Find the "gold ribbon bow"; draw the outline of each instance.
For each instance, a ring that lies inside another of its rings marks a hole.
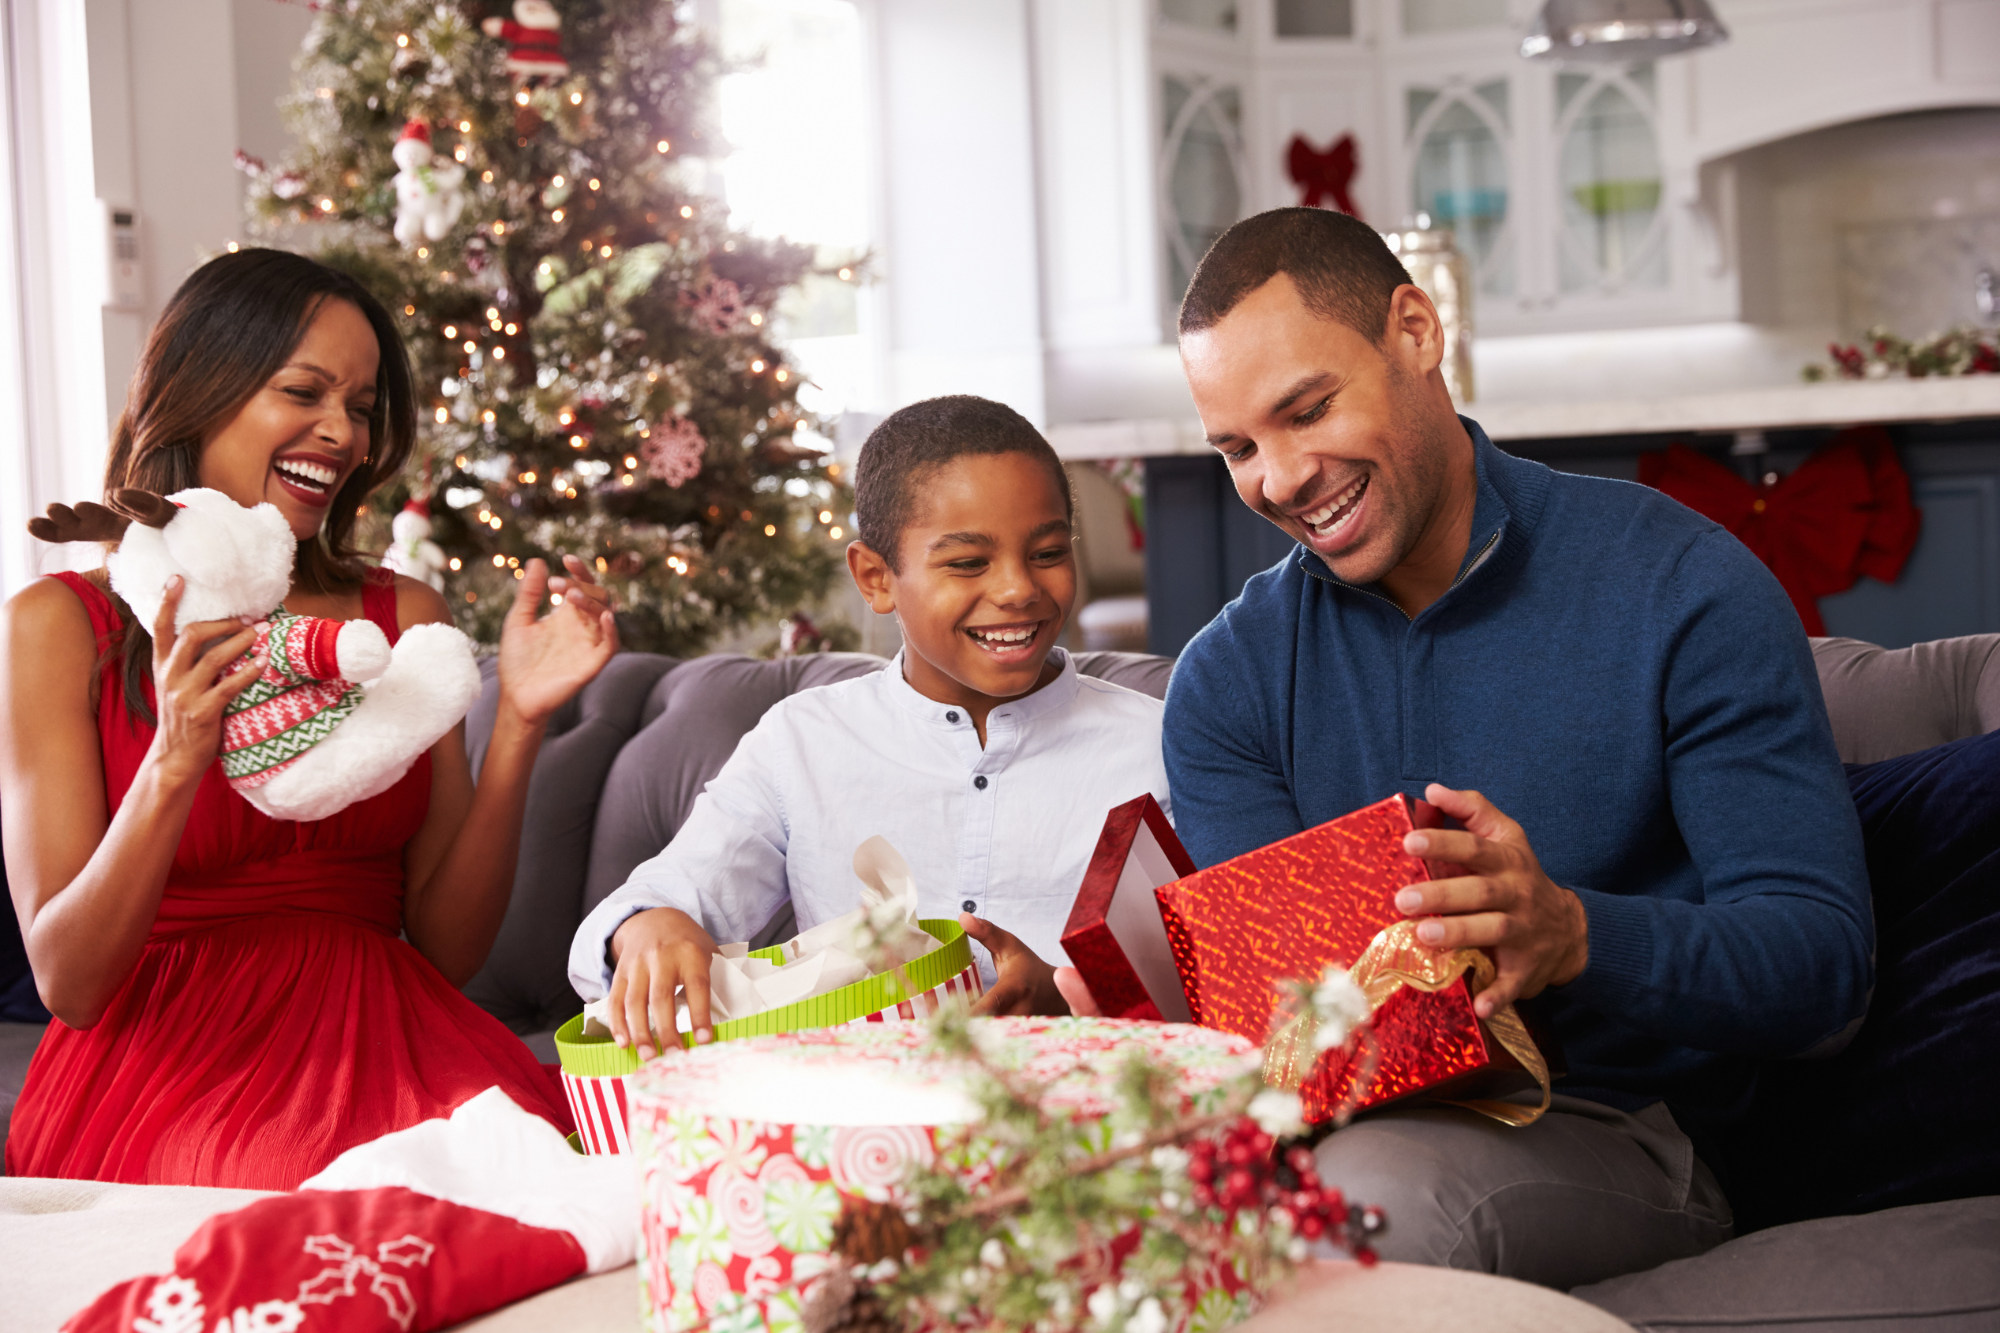
[[[1492,982],[1497,968],[1481,949],[1437,950],[1421,944],[1415,936],[1417,922],[1404,919],[1378,932],[1348,972],[1361,990],[1373,1015],[1396,992],[1406,986],[1431,994],[1445,989],[1469,972],[1469,992],[1476,995]],[[1552,1088],[1547,1064],[1511,1003],[1480,1023],[1536,1080],[1542,1091],[1540,1104],[1531,1108],[1502,1101],[1442,1099],[1515,1127],[1532,1124],[1550,1107]],[[1312,1040],[1319,1025],[1307,988],[1292,1013],[1281,1022],[1267,1045],[1264,1067],[1267,1084],[1295,1091],[1309,1076],[1320,1055]]]

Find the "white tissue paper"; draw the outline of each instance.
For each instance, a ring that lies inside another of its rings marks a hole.
[[[904,857],[879,834],[862,843],[854,853],[853,870],[863,885],[858,909],[810,928],[782,945],[785,963],[749,957],[747,943],[724,944],[711,962],[710,1013],[714,1024],[736,1020],[834,991],[872,975],[858,936],[872,920],[880,960],[887,966],[903,966],[941,945],[917,924],[918,890]],[[588,1036],[608,1036],[608,997],[586,1005],[584,1031]],[[676,1018],[679,1031],[688,1031],[688,1012],[684,999],[678,1006]]]

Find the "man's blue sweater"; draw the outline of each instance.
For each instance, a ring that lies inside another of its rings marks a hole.
[[[1203,867],[1271,843],[1399,791],[1419,796],[1428,782],[1478,790],[1522,825],[1548,876],[1580,896],[1588,916],[1589,962],[1579,978],[1545,994],[1570,1070],[1558,1090],[1630,1108],[1665,1098],[1689,1122],[1726,1123],[1747,1096],[1758,1059],[1799,1054],[1843,1033],[1863,1015],[1872,983],[1873,921],[1859,829],[1800,622],[1778,582],[1735,537],[1655,491],[1627,483],[1565,474],[1500,452],[1469,419],[1479,476],[1472,537],[1458,583],[1412,620],[1377,590],[1343,583],[1306,547],[1259,575],[1185,649],[1172,678],[1165,715],[1165,756],[1180,838]]]

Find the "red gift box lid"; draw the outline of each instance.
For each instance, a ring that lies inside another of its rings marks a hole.
[[[1108,1017],[1189,1022],[1189,1007],[1155,891],[1197,872],[1159,805],[1149,793],[1110,810],[1061,939],[1062,946],[1088,986],[1101,1012]]]

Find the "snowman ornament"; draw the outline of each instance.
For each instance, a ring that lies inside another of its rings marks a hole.
[[[428,124],[418,120],[409,120],[391,154],[399,169],[394,180],[399,205],[393,236],[404,246],[413,247],[425,240],[440,242],[456,223],[465,204],[463,191],[464,169],[455,163],[435,165]]]
[[[569,66],[562,56],[560,40],[561,19],[551,0],[514,0],[511,19],[488,17],[480,24],[486,35],[507,42],[506,70],[524,87],[556,82],[569,75]]]
[[[442,592],[447,558],[441,548],[431,539],[432,526],[427,502],[411,499],[391,522],[392,540],[383,560],[384,565],[396,572],[421,581]]]

